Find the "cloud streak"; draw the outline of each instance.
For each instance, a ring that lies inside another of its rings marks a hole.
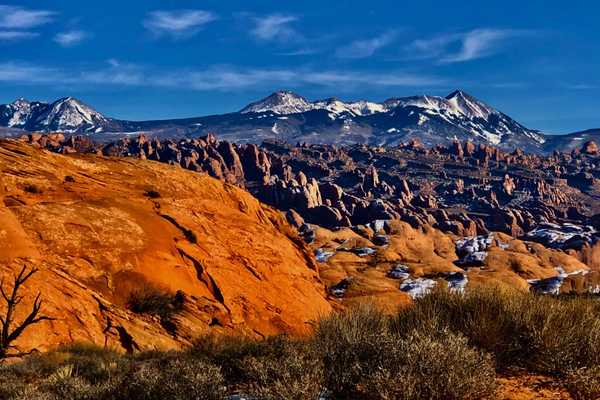
[[[17,41],[34,38],[39,35],[35,32],[32,32],[31,29],[50,22],[56,13],[52,11],[44,10],[32,10],[17,6],[0,5],[0,41]]]
[[[287,69],[240,68],[240,67],[216,65],[201,69],[192,68],[172,70],[164,70],[132,64],[123,64],[115,60],[110,60],[106,67],[93,69],[68,70],[44,66],[12,62],[0,63],[0,82],[16,84],[57,86],[64,85],[80,86],[107,85],[138,87],[153,87],[200,91],[230,91],[288,86],[293,87],[307,86],[328,87],[336,87],[343,84],[346,90],[367,84],[374,86],[417,87],[441,85],[447,83],[444,79],[434,76],[414,74],[401,71],[380,72],[376,73],[350,70],[317,70],[309,68]]]
[[[56,13],[52,11],[44,10],[32,10],[17,6],[0,5],[0,29],[31,29],[50,22]]]
[[[76,45],[80,43],[85,40],[89,36],[86,32],[79,30],[74,30],[72,31],[62,32],[55,35],[54,40],[55,42],[64,47],[71,47]]]
[[[285,41],[302,36],[290,25],[299,19],[296,16],[280,14],[272,14],[253,18],[254,23],[254,27],[251,31],[251,33],[256,39],[264,41]]]
[[[341,47],[336,50],[336,55],[338,58],[353,59],[357,59],[370,57],[378,50],[392,43],[396,36],[396,33],[392,31],[388,31],[374,38],[355,41],[346,46]]]
[[[457,33],[442,35],[428,39],[415,40],[408,49],[415,58],[437,58],[439,63],[444,64],[465,62],[491,56],[498,53],[503,50],[509,40],[531,35],[534,32],[525,30],[481,28],[461,33]]]
[[[143,23],[146,29],[158,36],[166,35],[176,38],[181,38],[190,37],[196,35],[205,25],[218,19],[217,15],[209,11],[201,10],[186,10],[170,11],[159,10],[148,13]]]
[[[24,31],[0,31],[0,41],[16,41],[28,39],[31,39],[37,36],[38,36],[38,34],[34,32]]]

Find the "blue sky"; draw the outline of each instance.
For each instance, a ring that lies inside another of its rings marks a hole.
[[[380,101],[388,97],[421,94],[444,95],[459,87],[530,126],[553,134],[600,127],[600,6],[597,2],[519,1],[356,1],[152,1],[17,1],[0,0],[0,103],[12,102],[17,97],[47,101],[74,95],[109,116],[135,120],[197,116],[238,110],[248,103],[279,89],[291,89],[311,99],[335,96],[346,100],[361,99]]]

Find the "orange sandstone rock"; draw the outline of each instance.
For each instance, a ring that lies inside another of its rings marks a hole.
[[[0,147],[0,275],[9,276],[26,264],[41,269],[26,286],[27,301],[38,291],[42,293],[45,313],[57,319],[31,328],[17,344],[25,348],[37,347],[43,349],[62,343],[88,341],[117,348],[126,347],[123,331],[142,349],[181,347],[200,335],[210,332],[238,332],[256,336],[285,332],[300,334],[307,331],[313,321],[331,311],[313,256],[291,229],[280,213],[262,204],[245,191],[206,176],[155,162],[79,155],[64,157],[14,141],[2,141]],[[157,317],[132,313],[126,306],[131,293],[148,285],[169,293],[184,291],[186,299],[183,310],[174,317],[178,330],[173,334],[162,327]]]

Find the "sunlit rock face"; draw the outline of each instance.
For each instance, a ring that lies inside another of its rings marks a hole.
[[[126,332],[140,349],[180,348],[202,334],[236,332],[257,336],[279,333],[304,333],[315,319],[330,312],[325,286],[320,282],[312,254],[279,212],[262,204],[247,192],[208,176],[151,161],[99,157],[95,155],[56,155],[19,142],[0,142],[0,273],[7,277],[25,265],[40,268],[26,288],[23,311],[39,290],[42,296],[44,313],[57,319],[42,323],[27,332],[17,344],[27,348],[36,347],[44,349],[62,343],[89,341],[123,350],[122,336],[116,329]],[[127,304],[132,294],[149,287],[171,295],[181,290],[185,299],[182,309],[173,318],[174,327],[165,328],[156,316],[132,313]]]

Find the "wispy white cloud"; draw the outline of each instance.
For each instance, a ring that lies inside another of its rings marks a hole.
[[[370,57],[378,50],[392,43],[396,36],[395,31],[388,31],[374,38],[355,41],[346,46],[341,47],[336,50],[336,56],[340,58],[354,59]]]
[[[24,31],[0,31],[0,41],[15,41],[34,38],[34,37],[38,36],[38,34],[34,32]]]
[[[177,38],[189,37],[198,33],[203,26],[218,19],[218,16],[212,12],[203,10],[182,10],[172,11],[158,10],[149,13],[144,21],[144,26],[156,35],[168,35]]]
[[[495,82],[497,83],[492,83],[487,86],[489,86],[493,88],[500,89],[517,89],[526,88],[530,85],[524,82]]]
[[[257,39],[265,41],[286,41],[292,39],[298,39],[301,35],[290,25],[294,22],[298,20],[298,17],[290,15],[278,14],[269,15],[253,18],[254,26],[250,33]]]
[[[318,54],[324,52],[324,47],[316,45],[315,45],[311,47],[301,47],[293,50],[285,51],[278,53],[277,54],[277,55],[284,56],[305,56]]]
[[[600,85],[588,83],[567,83],[562,85],[565,89],[576,90],[592,90],[599,89]]]
[[[437,58],[441,56],[446,52],[449,45],[454,42],[460,41],[462,34],[449,34],[445,35],[439,36],[433,38],[425,39],[419,39],[412,42],[407,48],[410,57],[419,58]]]
[[[58,70],[51,68],[42,66],[13,62],[6,62],[4,63],[0,63],[0,82],[10,83],[31,84],[50,84],[54,82],[58,83],[60,81],[66,76]]]
[[[18,29],[30,29],[50,22],[56,14],[55,12],[47,10],[33,10],[18,6],[0,5],[0,29],[7,29],[11,30]]]
[[[56,42],[60,45],[64,47],[71,47],[76,45],[80,43],[88,37],[88,33],[84,31],[80,30],[73,30],[59,33],[55,35],[54,40]]]
[[[0,63],[0,82],[39,85],[69,85],[73,86],[106,85],[148,87],[162,87],[185,90],[208,91],[214,90],[231,91],[253,88],[324,86],[336,87],[342,84],[346,90],[367,84],[374,86],[417,87],[441,85],[447,83],[444,79],[434,76],[415,74],[400,71],[380,72],[376,73],[351,70],[317,70],[309,68],[281,69],[246,68],[217,65],[202,69],[191,68],[172,70],[165,70],[133,64],[122,63],[117,60],[109,60],[105,67],[93,69],[62,69],[44,66],[12,62]]]
[[[144,78],[144,85],[206,91],[212,90],[231,91],[254,88],[259,88],[311,86],[330,86],[334,87],[342,84],[349,90],[357,86],[368,84],[375,86],[403,86],[408,87],[415,86],[434,86],[442,84],[444,80],[438,77],[413,74],[402,72],[374,73],[359,71],[326,70],[322,71],[308,68],[292,69],[282,69],[240,68],[229,66],[212,66],[206,69],[200,70],[191,69],[174,71],[167,73],[158,73],[154,71],[146,74]]]
[[[18,6],[0,5],[0,41],[18,41],[32,38],[39,35],[35,32],[31,31],[31,29],[50,22],[56,13],[48,10],[33,10]]]
[[[498,51],[501,44],[507,39],[522,36],[523,32],[516,30],[478,29],[467,33],[461,38],[462,45],[458,52],[446,56],[440,61],[450,63],[467,61],[488,56]]]
[[[421,39],[413,42],[408,49],[415,58],[436,58],[441,63],[450,63],[465,62],[490,56],[501,51],[509,40],[531,35],[533,31],[510,29],[502,29],[483,28],[465,32],[448,34],[435,37],[428,39]]]

